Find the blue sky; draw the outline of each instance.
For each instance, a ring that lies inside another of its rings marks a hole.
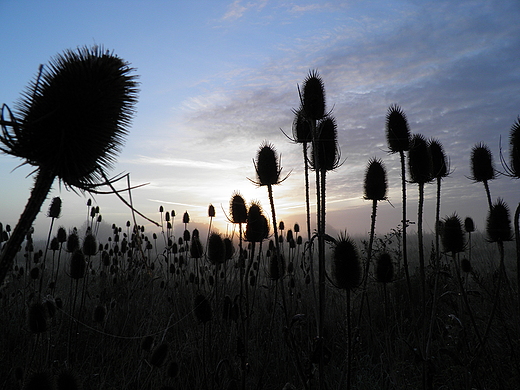
[[[365,166],[370,157],[382,157],[388,170],[389,202],[379,205],[377,228],[382,234],[397,226],[400,218],[400,172],[398,157],[387,153],[384,129],[386,110],[393,103],[399,104],[407,114],[412,132],[439,139],[450,159],[453,172],[444,182],[442,215],[472,216],[478,228],[484,229],[486,202],[483,186],[468,179],[470,151],[476,143],[485,142],[493,152],[496,168],[500,170],[499,149],[501,141],[505,159],[509,158],[508,145],[509,129],[520,113],[520,24],[520,3],[516,1],[268,1],[22,1],[5,0],[0,3],[0,32],[2,47],[0,102],[13,106],[42,63],[66,49],[87,45],[102,45],[132,64],[140,78],[139,102],[127,142],[112,173],[130,172],[133,184],[151,183],[133,192],[134,206],[156,220],[160,204],[181,216],[186,209],[194,222],[207,223],[207,207],[212,202],[218,211],[214,223],[225,233],[226,225],[224,214],[233,191],[240,191],[247,201],[258,200],[268,210],[267,189],[255,187],[247,178],[255,178],[252,160],[263,140],[273,143],[281,154],[284,172],[292,172],[286,181],[274,189],[278,218],[290,225],[295,222],[304,225],[303,169],[301,147],[288,141],[280,129],[290,133],[294,110],[299,105],[297,85],[302,83],[310,69],[317,69],[324,80],[328,105],[337,121],[343,165],[328,175],[328,220],[332,228],[362,235],[369,231],[371,203],[362,199]],[[22,161],[0,155],[0,223],[15,225],[32,188],[31,167],[16,168]],[[50,222],[45,216],[52,196],[63,197],[63,216],[58,223],[68,227],[81,225],[86,216],[86,198],[56,184],[36,223],[36,230],[45,232]],[[93,198],[106,222],[122,225],[130,218],[129,210],[112,195],[98,195]],[[519,199],[520,182],[501,176],[490,183],[492,198],[503,197],[513,211]],[[426,186],[426,230],[434,229],[435,185]],[[408,216],[416,220],[417,187],[409,184]]]

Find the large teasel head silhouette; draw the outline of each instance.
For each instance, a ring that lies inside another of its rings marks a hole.
[[[352,290],[360,285],[362,277],[362,272],[359,254],[356,246],[353,240],[344,234],[343,234],[334,242],[332,261],[332,267],[335,286],[340,289],[348,290]]]
[[[311,70],[304,81],[302,90],[300,90],[300,97],[302,109],[308,120],[321,120],[326,114],[325,107],[326,107],[325,100],[325,90],[323,81],[316,70]]]
[[[487,240],[490,242],[503,242],[512,240],[512,231],[509,207],[501,198],[498,198],[496,202],[492,206],[488,213],[486,224]]]
[[[477,182],[486,182],[490,180],[495,179],[495,171],[492,154],[488,146],[482,143],[479,143],[472,148],[471,155],[470,163],[471,171],[471,179]]]
[[[365,175],[364,188],[364,198],[368,200],[374,200],[378,201],[382,200],[386,200],[387,190],[387,181],[386,170],[383,163],[381,159],[375,158],[371,158],[368,162]]]
[[[118,57],[98,46],[90,48],[85,47],[67,51],[54,57],[46,67],[40,67],[40,72],[19,101],[14,114],[5,104],[2,109],[2,133],[0,141],[3,145],[0,149],[5,153],[21,158],[28,164],[35,166],[37,171],[45,170],[68,186],[82,190],[88,190],[94,185],[105,182],[104,175],[107,169],[114,163],[116,154],[120,151],[133,113],[137,95],[137,86],[136,77],[127,63]],[[6,112],[10,117],[7,122],[3,116]]]
[[[231,223],[239,224],[247,222],[247,210],[245,200],[239,192],[235,191],[232,195],[230,202],[230,208],[229,206],[230,215],[230,219],[229,217]]]
[[[428,144],[424,136],[420,134],[416,134],[411,137],[408,154],[409,173],[412,183],[425,184],[432,180],[432,159]]]
[[[431,139],[428,143],[429,148],[432,162],[432,177],[436,179],[441,179],[448,176],[450,172],[449,162],[445,154],[444,149],[441,143],[436,139]]]
[[[410,140],[411,134],[409,128],[407,117],[399,105],[391,105],[387,111],[386,120],[386,133],[388,146],[391,153],[394,153],[408,151],[410,147]]]
[[[258,186],[266,186],[279,184],[284,181],[287,177],[281,178],[281,173],[282,169],[279,156],[274,146],[268,142],[264,142],[260,147],[257,153],[256,160],[253,160],[256,174],[256,181],[250,180]]]
[[[442,242],[445,252],[450,253],[456,253],[464,251],[465,244],[464,235],[463,225],[461,220],[459,216],[455,213],[450,216],[444,219],[443,228],[442,238]]]
[[[268,237],[269,233],[269,223],[263,212],[262,208],[259,202],[253,201],[250,206],[248,212],[247,222],[245,234],[245,240],[251,242],[261,242]]]
[[[294,112],[295,117],[293,121],[292,130],[293,136],[292,140],[297,143],[312,143],[312,129],[303,109],[304,108],[300,108],[300,109]]]
[[[318,169],[321,171],[330,171],[340,167],[340,159],[341,155],[337,138],[337,124],[335,118],[329,115],[320,121],[317,127],[315,142],[313,144],[311,166],[312,169]]]

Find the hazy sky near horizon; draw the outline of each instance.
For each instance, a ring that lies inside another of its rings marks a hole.
[[[363,183],[366,164],[371,157],[382,158],[388,171],[389,202],[379,203],[377,229],[383,234],[400,223],[401,206],[399,156],[387,154],[384,117],[390,104],[399,104],[407,115],[412,132],[439,139],[449,157],[453,172],[443,183],[442,215],[472,216],[479,230],[484,228],[487,204],[483,185],[470,181],[470,148],[483,141],[492,150],[496,168],[500,171],[500,143],[505,160],[509,159],[509,130],[520,113],[520,4],[517,0],[433,1],[240,1],[50,1],[5,0],[0,2],[0,31],[2,46],[0,102],[14,108],[23,91],[36,74],[39,66],[64,50],[86,45],[102,45],[130,63],[140,80],[139,102],[127,141],[111,174],[130,173],[132,184],[150,183],[132,192],[135,208],[159,221],[158,206],[177,211],[178,221],[187,210],[193,222],[206,223],[208,204],[214,204],[217,214],[214,222],[224,233],[231,194],[238,190],[248,202],[258,200],[270,215],[266,188],[254,186],[247,178],[256,179],[252,161],[263,141],[271,142],[282,155],[283,172],[291,175],[274,190],[278,218],[290,226],[295,222],[305,223],[303,163],[301,146],[290,142],[280,129],[291,135],[293,112],[299,105],[298,88],[312,68],[318,70],[325,84],[327,103],[337,121],[343,165],[327,175],[327,220],[332,228],[362,235],[370,230],[371,201],[363,200]],[[25,205],[33,183],[31,166],[16,168],[22,161],[0,154],[0,222],[14,226]],[[61,196],[64,208],[58,225],[79,226],[86,220],[86,197],[67,190],[57,182],[37,221],[36,230],[45,233],[50,221],[45,216],[52,196]],[[114,195],[95,195],[93,199],[107,224],[123,225],[132,215]],[[519,199],[520,183],[500,175],[490,183],[492,198],[503,197],[513,211]],[[435,185],[426,186],[425,230],[434,228]],[[417,215],[417,185],[408,184],[408,216],[414,222]],[[137,222],[150,226],[140,217]]]

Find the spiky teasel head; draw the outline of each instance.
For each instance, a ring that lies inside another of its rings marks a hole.
[[[408,161],[410,178],[412,183],[425,184],[429,182],[433,179],[432,160],[426,139],[422,134],[414,134],[410,141],[410,147],[408,153]]]
[[[61,211],[62,202],[60,197],[54,197],[51,202],[47,215],[50,218],[56,218],[56,219],[60,217]]]
[[[84,255],[89,256],[94,256],[97,252],[98,247],[96,239],[93,234],[89,233],[85,236],[83,243],[83,248],[82,248]]]
[[[208,207],[208,217],[213,218],[211,217],[215,217],[215,208],[211,203]]]
[[[190,250],[190,254],[192,258],[197,259],[202,257],[203,253],[203,247],[198,236],[193,236],[191,241]]]
[[[432,162],[432,176],[437,179],[447,177],[450,172],[449,168],[449,164],[442,145],[437,139],[431,139],[428,144],[431,156]]]
[[[370,200],[385,200],[387,192],[387,183],[386,170],[382,161],[382,160],[375,158],[371,158],[368,162],[365,175],[364,188],[364,198]]]
[[[309,122],[304,113],[303,108],[300,109],[294,112],[295,116],[292,127],[293,138],[294,142],[299,143],[312,143],[312,131],[311,126]]]
[[[195,316],[197,320],[204,324],[212,320],[212,309],[210,303],[204,295],[200,294],[195,297],[194,306],[194,310]]]
[[[345,234],[341,234],[339,238],[335,241],[333,249],[332,266],[334,281],[337,288],[348,290],[353,290],[361,283],[362,273],[360,260],[357,247],[352,239]]]
[[[512,240],[512,232],[509,206],[500,198],[498,198],[489,211],[486,223],[487,238],[489,242],[503,242]]]
[[[512,177],[520,178],[520,117],[518,117],[516,121],[512,126],[510,132],[510,137],[509,141],[510,149],[510,166],[505,168]]]
[[[325,90],[323,81],[319,74],[316,70],[310,71],[303,84],[303,91],[300,92],[301,105],[306,117],[311,120],[321,120],[325,115]]]
[[[471,171],[471,179],[477,182],[486,182],[495,178],[495,171],[494,167],[492,154],[490,150],[487,145],[481,143],[476,145],[472,148],[471,155],[470,163]]]
[[[190,217],[187,211],[185,211],[183,215],[183,218],[182,223],[187,224],[190,222]]]
[[[208,240],[208,260],[213,264],[221,264],[225,262],[226,256],[226,248],[222,236],[218,233],[212,232]]]
[[[454,213],[450,216],[444,219],[442,239],[442,242],[445,252],[450,253],[454,253],[463,252],[465,244],[464,238],[464,234],[462,226],[462,222],[458,215]]]
[[[337,126],[335,118],[331,116],[327,116],[318,123],[317,130],[316,139],[312,150],[311,169],[319,169],[322,171],[330,171],[339,167],[341,154],[339,149],[339,145],[337,139]]]
[[[280,176],[282,169],[280,165],[280,159],[274,146],[266,141],[260,146],[260,147],[257,153],[256,160],[253,160],[256,174],[256,181],[252,181],[259,186],[274,185],[281,183],[285,179],[281,179]]]
[[[40,302],[34,302],[29,307],[27,320],[28,326],[31,332],[37,334],[45,332],[47,330],[48,326],[47,322],[48,318],[48,314],[46,308],[44,304]]]
[[[246,228],[245,235],[245,240],[251,242],[261,242],[268,237],[269,231],[269,224],[267,219],[264,215],[261,206],[259,202],[253,201],[250,206],[248,211],[248,215]]]
[[[80,248],[79,239],[79,237],[76,231],[71,232],[67,237],[66,246],[66,250],[71,253],[72,253]]]
[[[164,342],[160,344],[154,349],[150,358],[150,364],[155,367],[161,367],[164,363],[168,355],[168,348],[169,350],[168,343]]]
[[[86,268],[86,263],[84,255],[82,251],[77,250],[71,255],[70,268],[70,277],[73,279],[80,279],[85,276]]]
[[[61,179],[66,185],[86,190],[97,184],[104,182],[103,176],[107,168],[111,167],[124,141],[137,99],[137,87],[136,76],[131,74],[132,70],[125,61],[99,46],[68,50],[52,58],[48,66],[40,68],[40,73],[36,79],[29,87],[18,104],[16,116],[18,120],[14,126],[12,134],[4,133],[0,138],[4,152],[23,159],[29,164],[48,171]]]
[[[386,120],[386,133],[388,146],[391,153],[394,153],[408,151],[410,146],[410,140],[411,134],[409,129],[407,117],[399,105],[391,105],[387,111]]]
[[[465,230],[467,233],[471,233],[475,231],[475,227],[474,222],[472,218],[468,216],[468,217],[465,218],[464,222],[464,226]]]
[[[247,223],[247,210],[245,201],[241,194],[236,190],[232,195],[230,202],[230,221],[237,224],[240,223]]]
[[[376,280],[380,283],[389,283],[393,281],[394,269],[391,255],[387,252],[382,252],[376,259]]]

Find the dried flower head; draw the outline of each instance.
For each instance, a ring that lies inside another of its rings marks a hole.
[[[481,143],[476,145],[472,148],[470,161],[471,165],[471,179],[477,182],[486,182],[495,178],[495,171],[494,167],[492,154],[489,148],[485,144]]]
[[[49,208],[47,216],[51,218],[59,218],[61,213],[61,208],[62,202],[60,197],[54,197],[51,202],[51,204]]]
[[[40,67],[40,74],[27,90],[18,104],[16,117],[20,118],[13,127],[13,133],[4,132],[0,139],[5,146],[0,149],[4,152],[23,159],[29,164],[45,170],[60,178],[66,185],[88,190],[94,184],[106,181],[102,178],[105,170],[113,164],[116,155],[120,150],[134,111],[137,93],[136,77],[131,74],[132,70],[126,62],[99,46],[68,50],[52,59],[47,67]]]
[[[245,201],[241,194],[238,192],[233,192],[230,202],[230,219],[232,223],[247,223],[247,211]]]
[[[213,264],[220,264],[224,263],[226,255],[226,248],[222,236],[218,233],[212,232],[208,240],[208,260]]]
[[[428,144],[432,161],[432,178],[443,178],[449,176],[449,164],[442,145],[439,141],[435,139],[431,139]]]
[[[361,282],[362,273],[359,255],[354,241],[349,237],[345,235],[341,235],[338,240],[336,240],[333,250],[333,274],[335,283],[338,288],[348,290],[354,290]]]
[[[450,253],[456,253],[464,251],[465,242],[464,239],[464,234],[462,226],[462,222],[458,215],[454,213],[450,216],[444,219],[442,239],[442,242],[445,252]]]
[[[303,91],[301,97],[302,108],[307,118],[311,120],[321,120],[325,115],[325,90],[323,81],[316,70],[310,71],[303,84]]]
[[[253,201],[250,206],[248,211],[248,215],[246,228],[245,235],[245,240],[251,242],[261,242],[268,237],[269,231],[269,226],[267,218],[264,215],[261,207],[259,203]]]
[[[257,178],[256,184],[260,186],[269,185],[275,185],[281,183],[280,175],[282,170],[277,152],[274,146],[268,142],[264,142],[260,147],[257,153],[256,161],[253,161]]]
[[[432,160],[428,144],[424,136],[420,134],[414,134],[410,141],[410,147],[408,153],[408,161],[410,177],[412,183],[423,184],[430,182],[433,178],[432,164]]]
[[[410,138],[411,136],[406,115],[399,105],[391,105],[387,111],[386,120],[386,133],[389,149],[391,153],[403,152],[409,150]]]
[[[464,223],[465,232],[470,233],[475,231],[475,227],[474,222],[472,218],[468,216],[468,217],[465,218]]]
[[[491,242],[500,242],[512,240],[512,232],[509,206],[500,198],[498,198],[489,211],[486,225],[487,239]]]
[[[293,140],[298,143],[312,143],[312,131],[311,126],[309,122],[304,113],[303,108],[298,109],[300,110],[295,111],[295,116],[292,127],[293,136]]]
[[[337,138],[337,124],[335,118],[331,116],[327,116],[318,123],[317,130],[316,139],[313,145],[312,153],[311,168],[314,169],[318,168],[322,171],[330,171],[339,167],[341,155]]]
[[[387,192],[387,183],[386,170],[383,163],[380,159],[375,158],[371,158],[368,162],[365,175],[364,188],[364,198],[371,200],[385,200]]]

